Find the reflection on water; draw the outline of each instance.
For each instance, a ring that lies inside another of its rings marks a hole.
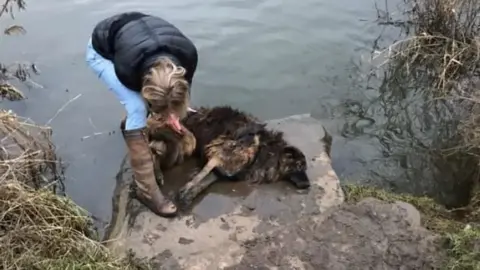
[[[396,192],[404,192],[431,196],[447,206],[460,207],[468,203],[472,180],[476,182],[478,178],[478,161],[470,155],[464,153],[470,150],[460,149],[463,137],[457,126],[472,110],[462,98],[456,98],[455,94],[444,97],[434,96],[433,92],[438,94],[437,83],[431,79],[438,80],[438,66],[429,66],[425,59],[419,62],[417,52],[408,55],[408,52],[398,53],[399,46],[392,48],[392,40],[384,40],[383,30],[374,43],[373,61],[359,61],[355,68],[360,71],[357,77],[363,79],[358,85],[358,91],[368,98],[345,99],[342,107],[345,122],[342,134],[344,138],[358,142],[359,139],[377,147],[376,154],[369,159],[362,158],[359,162],[364,164],[367,173],[362,176],[357,174],[351,175],[355,182],[370,182],[378,186],[390,188]],[[412,33],[411,25],[403,23],[406,6],[402,5],[387,12],[379,12],[379,20],[386,32],[398,33],[397,41],[408,38],[407,33]],[[455,81],[452,91],[462,92],[466,89],[474,89],[480,84],[470,73],[465,79]],[[417,64],[412,64],[413,58],[417,60]]]

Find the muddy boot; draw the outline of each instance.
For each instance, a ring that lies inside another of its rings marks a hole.
[[[156,182],[155,176],[155,172],[152,154],[149,147],[147,140],[144,133],[144,129],[130,130],[126,131],[121,129],[129,151],[131,167],[134,172],[137,199],[150,209],[151,211],[160,216],[165,217],[171,217],[177,215],[177,208],[172,202],[164,197]]]

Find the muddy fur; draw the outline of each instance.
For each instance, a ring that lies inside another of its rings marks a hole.
[[[182,122],[185,127],[192,132],[196,140],[195,155],[200,158],[205,168],[179,191],[177,198],[182,205],[188,205],[203,191],[214,182],[216,178],[205,178],[212,169],[223,178],[227,177],[233,180],[244,180],[253,183],[268,183],[285,180],[290,182],[300,189],[305,189],[311,185],[306,173],[307,163],[304,154],[297,148],[287,143],[284,139],[282,132],[267,129],[266,125],[253,116],[227,106],[207,108],[203,107],[194,112],[189,112],[187,116]]]
[[[184,128],[184,133],[181,135],[175,132],[165,124],[164,120],[151,115],[147,121],[147,134],[150,142],[150,146],[155,157],[157,165],[162,169],[168,169],[176,165],[183,163],[185,157],[191,156],[196,147],[196,140],[193,134],[188,129]]]

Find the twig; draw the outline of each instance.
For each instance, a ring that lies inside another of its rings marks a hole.
[[[59,109],[51,119],[46,122],[48,123],[44,124],[48,126],[59,114],[60,113],[71,103],[80,97],[83,94],[78,94],[78,95],[67,102]]]
[[[82,137],[81,138],[82,141],[86,139],[102,135],[110,133],[111,132],[96,132],[91,135],[87,135]]]
[[[94,125],[94,124],[91,118],[89,118],[89,122],[92,126],[94,129],[95,130],[99,129]]]
[[[0,11],[0,18],[7,10],[9,5],[12,0],[6,0],[1,10]]]

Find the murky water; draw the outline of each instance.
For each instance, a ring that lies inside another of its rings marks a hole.
[[[137,10],[161,16],[175,24],[187,34],[198,47],[200,61],[194,82],[192,101],[194,105],[208,105],[229,104],[251,112],[263,119],[270,119],[314,111],[318,117],[323,118],[329,131],[335,135],[342,123],[332,111],[345,99],[358,96],[350,79],[350,61],[369,51],[379,32],[373,21],[376,17],[373,0],[352,1],[348,0],[329,1],[325,0],[283,1],[275,0],[244,1],[234,0],[175,1],[81,0],[71,1],[41,0],[28,2],[27,11],[17,15],[17,21],[27,29],[28,35],[2,38],[2,61],[9,62],[20,60],[37,62],[42,74],[34,79],[45,88],[26,91],[28,100],[12,103],[1,103],[2,107],[13,108],[18,114],[30,117],[38,123],[50,123],[54,130],[54,137],[59,153],[67,164],[67,192],[79,204],[103,220],[108,220],[111,208],[111,197],[115,182],[115,177],[125,153],[125,147],[118,129],[119,121],[124,115],[123,108],[87,67],[84,60],[85,46],[95,24],[106,16],[122,11]],[[336,136],[333,148],[334,167],[339,175],[351,174],[364,165],[354,161],[378,153],[376,149],[361,141],[346,142]],[[12,23],[3,19],[4,25]],[[58,112],[67,103],[66,107]]]

